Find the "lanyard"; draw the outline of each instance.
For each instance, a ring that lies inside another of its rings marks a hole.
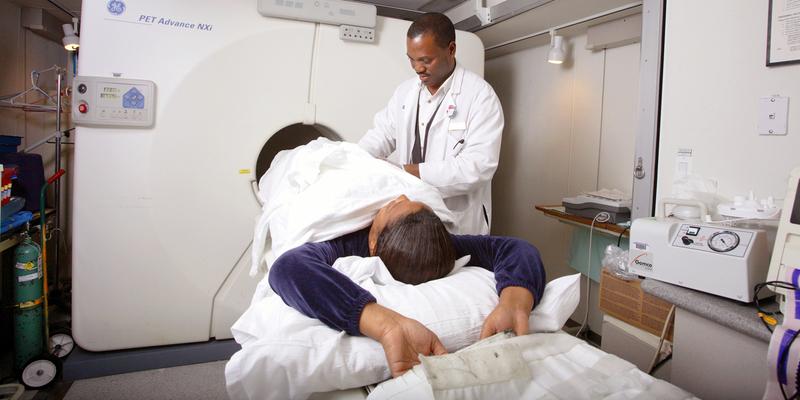
[[[439,101],[425,128],[424,144],[420,145],[419,117],[420,101],[422,87],[418,95],[415,122],[415,140],[412,152],[412,164],[417,164],[425,162],[425,161],[429,131],[432,123],[440,107],[446,96],[446,93]]]

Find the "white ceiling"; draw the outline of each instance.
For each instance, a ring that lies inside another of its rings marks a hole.
[[[488,26],[475,32],[482,40],[485,46],[488,47],[533,33],[547,30],[552,27],[562,25],[610,10],[635,3],[641,3],[640,1],[632,0],[555,0],[533,9],[519,14],[494,25]]]
[[[635,0],[553,0],[540,6],[503,20],[501,22],[476,29],[475,33],[483,40],[484,45],[488,47],[526,35],[590,16],[612,9],[640,2]],[[378,7],[378,15],[413,20],[415,16],[425,12],[434,11],[442,12],[470,0],[362,0],[362,2],[374,4]],[[70,16],[52,3],[57,4],[75,15],[80,15],[81,0],[8,0],[21,6],[46,9],[50,13],[63,21],[70,21]],[[499,0],[486,0],[485,4],[494,5],[502,1]],[[524,5],[525,2],[515,1]],[[529,1],[534,4],[534,0]]]
[[[518,15],[495,25],[489,26],[475,32],[482,40],[487,49],[486,58],[488,59],[524,49],[549,43],[550,37],[546,33],[549,29],[564,26],[568,26],[557,31],[559,35],[570,37],[585,33],[588,27],[635,14],[641,13],[641,2],[628,0],[594,0],[590,1],[574,0],[558,0]],[[537,33],[544,33],[537,36],[522,40],[518,40]],[[493,47],[504,43],[502,47]]]

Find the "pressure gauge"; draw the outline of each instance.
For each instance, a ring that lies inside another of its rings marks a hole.
[[[719,231],[712,234],[708,241],[708,247],[717,252],[727,252],[732,250],[736,248],[739,244],[740,240],[739,236],[735,232],[727,231]]]

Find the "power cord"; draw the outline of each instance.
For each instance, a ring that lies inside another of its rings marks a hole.
[[[625,233],[625,232],[629,230],[630,226],[626,226],[623,230],[619,235],[617,241],[617,247],[620,247],[621,243],[621,240]]]
[[[753,302],[758,312],[759,318],[770,333],[774,331],[773,330],[770,325],[774,325],[778,322],[773,316],[779,313],[779,311],[768,311],[763,308],[760,303],[759,295],[762,290],[767,287],[770,286],[787,290],[800,290],[800,289],[790,282],[776,280],[759,283],[754,286],[754,291]]]
[[[611,215],[607,212],[600,212],[594,217],[590,228],[587,265],[586,294],[586,307],[584,317],[580,327],[574,337],[579,337],[587,325],[590,305],[589,301],[590,299],[591,277],[591,257],[592,241],[594,226],[597,221],[603,223],[611,220]]]

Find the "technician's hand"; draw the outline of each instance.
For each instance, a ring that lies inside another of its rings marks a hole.
[[[529,328],[528,321],[534,302],[532,293],[527,288],[510,286],[503,289],[500,296],[498,305],[486,319],[483,326],[480,337],[482,339],[503,331],[507,329],[512,329],[517,336],[528,334]]]
[[[406,172],[409,173],[418,178],[420,178],[419,165],[420,164],[406,164],[402,166]]]
[[[420,363],[418,355],[440,355],[448,353],[436,335],[419,322],[405,317],[389,309],[374,303],[370,303],[364,308],[360,320],[360,329],[363,334],[376,340],[382,345],[393,377],[398,377],[415,365]]]

